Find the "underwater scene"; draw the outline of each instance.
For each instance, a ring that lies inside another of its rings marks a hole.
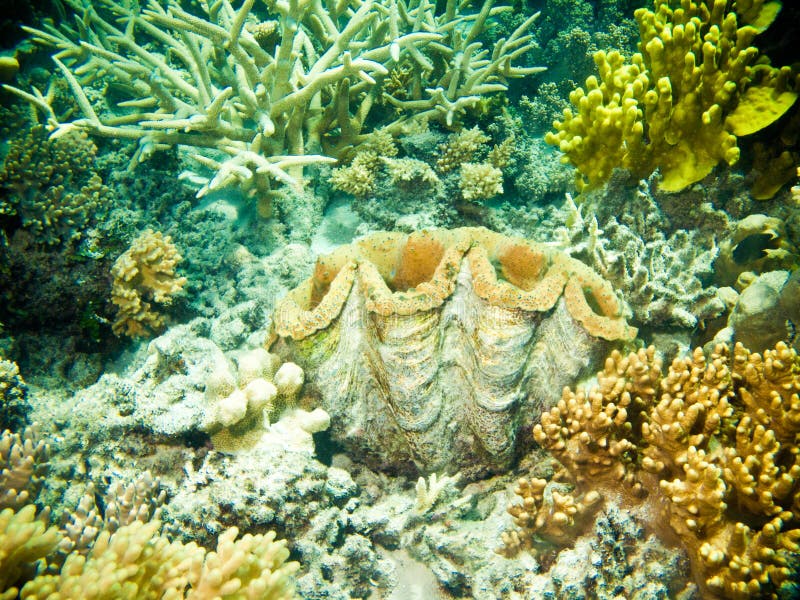
[[[765,0],[0,0],[0,599],[337,600],[798,599],[800,590],[800,2]]]

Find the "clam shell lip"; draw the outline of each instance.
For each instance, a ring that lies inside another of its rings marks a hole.
[[[610,284],[584,264],[546,246],[518,238],[502,235],[483,228],[459,228],[451,230],[425,230],[408,234],[389,232],[376,233],[319,258],[313,275],[278,303],[273,319],[274,332],[280,337],[302,340],[329,326],[340,315],[352,286],[356,283],[364,295],[368,312],[383,316],[407,316],[436,309],[442,306],[454,292],[462,261],[468,261],[475,293],[490,306],[536,313],[549,311],[563,295],[570,314],[593,336],[608,340],[631,340],[638,331],[625,322],[622,307]]]

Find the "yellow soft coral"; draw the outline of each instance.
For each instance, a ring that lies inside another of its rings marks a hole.
[[[562,120],[554,123],[556,133],[547,133],[546,142],[560,147],[565,159],[578,168],[578,188],[595,187],[607,181],[614,167],[628,169],[637,178],[645,177],[658,167],[662,176],[660,188],[666,191],[678,191],[703,178],[722,160],[731,165],[740,158],[736,137],[758,131],[776,120],[789,109],[796,99],[798,93],[790,87],[791,71],[762,65],[754,66],[759,51],[751,44],[758,30],[750,26],[739,27],[736,13],[728,9],[726,0],[715,0],[707,3],[682,0],[679,8],[672,9],[669,2],[654,0],[654,11],[639,9],[635,14],[640,30],[639,52],[626,61],[618,52],[595,53],[600,79],[593,76],[586,81],[587,92],[578,87],[569,97],[576,110],[566,109]]]
[[[180,291],[187,281],[185,277],[176,276],[175,269],[181,258],[170,237],[148,229],[134,240],[128,250],[117,259],[111,270],[113,278],[111,301],[117,306],[117,317],[113,325],[113,331],[118,335],[122,334],[132,337],[143,337],[161,329],[164,323],[162,315],[154,311],[151,302],[166,305],[171,303],[173,295]]]

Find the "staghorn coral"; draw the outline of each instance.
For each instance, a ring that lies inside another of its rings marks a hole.
[[[35,125],[23,135],[12,140],[0,174],[0,186],[6,193],[0,200],[0,214],[18,218],[22,228],[30,231],[37,243],[46,246],[67,245],[82,238],[88,225],[104,210],[110,199],[110,193],[94,169],[96,147],[84,133],[76,132],[57,138],[49,138],[43,126]]]
[[[20,509],[35,499],[43,481],[49,450],[48,444],[39,437],[35,427],[28,427],[20,433],[13,433],[8,430],[3,431],[0,435],[0,509],[7,508]]]
[[[532,410],[553,400],[541,390],[562,385],[589,365],[602,340],[631,340],[636,331],[625,323],[623,307],[609,285],[583,264],[534,243],[497,234],[479,227],[411,233],[377,233],[318,259],[314,275],[276,305],[272,323],[276,339],[271,350],[298,363],[305,370],[310,395],[320,396],[319,405],[331,414],[332,437],[371,463],[406,468],[412,461],[424,472],[450,472],[463,468],[465,476],[506,466],[516,451],[517,430],[526,426]]]
[[[535,439],[557,457],[577,481],[576,493],[620,493],[631,502],[648,502],[653,526],[668,535],[677,534],[692,560],[694,574],[706,595],[723,598],[777,597],[782,584],[796,575],[791,557],[800,550],[800,464],[798,445],[800,438],[800,357],[782,341],[763,353],[751,353],[738,343],[731,356],[725,345],[718,345],[708,357],[698,348],[690,356],[676,358],[665,375],[652,348],[624,357],[616,351],[607,359],[605,369],[597,375],[598,386],[588,392],[565,390],[561,403],[543,415],[533,431]]]
[[[163,317],[153,310],[152,302],[164,305],[171,304],[173,295],[179,292],[186,283],[186,278],[176,276],[175,269],[181,258],[170,237],[151,230],[146,230],[132,242],[130,247],[117,259],[112,268],[112,301],[117,307],[117,316],[112,328],[117,335],[123,334],[132,337],[145,337],[162,328],[164,324]]]
[[[577,166],[576,181],[580,189],[595,187],[607,181],[616,167],[627,169],[639,180],[659,168],[661,173],[660,189],[667,191],[678,191],[703,178],[720,162],[735,164],[740,156],[736,138],[762,129],[783,115],[796,100],[797,94],[790,86],[791,69],[775,69],[766,64],[756,64],[758,50],[751,44],[758,31],[752,27],[739,27],[735,10],[724,0],[703,1],[683,0],[678,8],[663,0],[654,0],[654,10],[638,9],[635,13],[640,32],[639,52],[627,60],[618,52],[596,52],[594,59],[599,71],[599,79],[593,75],[586,80],[586,90],[579,88],[570,93],[570,100],[576,110],[566,109],[561,120],[554,122],[556,132],[547,134],[546,141],[559,147],[564,154],[563,160]]]
[[[487,18],[512,10],[485,2],[477,13],[464,13],[465,5],[451,2],[439,8],[423,0],[323,3],[306,0],[267,3],[267,10],[279,33],[263,48],[247,25],[253,23],[254,0],[247,0],[237,8],[227,1],[204,6],[201,16],[184,10],[177,1],[150,1],[140,10],[109,1],[70,0],[80,15],[78,32],[68,28],[26,29],[36,42],[57,49],[53,59],[69,83],[85,118],[61,124],[43,95],[5,86],[34,104],[58,132],[77,127],[101,135],[138,141],[137,162],[158,149],[180,145],[196,149],[195,159],[217,173],[205,182],[199,193],[236,183],[251,194],[267,195],[275,182],[301,186],[303,165],[335,161],[344,150],[359,143],[372,107],[379,98],[403,113],[388,127],[399,129],[408,114],[420,119],[435,119],[451,125],[486,94],[506,90],[505,80],[538,72],[543,69],[512,66],[512,62],[534,46],[528,31],[539,14],[529,17],[489,52],[478,39],[487,27]],[[100,116],[89,99],[86,90],[101,75],[118,83],[126,93],[124,120]],[[390,97],[382,85],[390,69],[406,61],[416,67],[401,87],[394,86]]]

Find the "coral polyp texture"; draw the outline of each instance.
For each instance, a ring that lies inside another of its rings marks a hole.
[[[111,273],[113,278],[111,299],[117,308],[117,315],[112,330],[118,335],[126,335],[130,337],[146,337],[160,330],[164,324],[163,316],[156,311],[152,304],[169,305],[172,301],[172,296],[181,290],[187,278],[178,276],[175,271],[177,265],[182,259],[177,249],[172,243],[170,236],[165,236],[160,232],[147,230],[134,240],[131,245],[116,261],[112,268]]]
[[[675,359],[665,374],[653,347],[625,356],[614,350],[597,376],[597,387],[587,391],[565,389],[561,402],[545,414],[533,430],[534,438],[564,465],[571,476],[570,499],[554,492],[542,500],[545,481],[531,480],[518,488],[524,502],[509,509],[518,527],[504,536],[506,554],[545,543],[564,546],[564,537],[551,533],[558,523],[567,532],[596,499],[592,492],[633,504],[647,503],[650,526],[669,539],[678,536],[692,561],[693,573],[705,596],[732,599],[779,597],[783,583],[797,582],[797,555],[800,545],[800,357],[783,342],[762,353],[751,353],[738,343],[731,355],[727,347],[719,344],[708,357],[698,348],[689,356]],[[543,522],[553,514],[560,516],[557,524],[544,528]]]
[[[562,119],[553,123],[557,132],[546,135],[546,141],[561,148],[565,161],[578,167],[577,181],[579,188],[596,187],[606,182],[615,168],[626,168],[637,178],[644,178],[658,168],[662,177],[659,187],[666,191],[678,191],[704,178],[721,161],[731,165],[737,162],[740,154],[736,138],[761,130],[782,116],[798,98],[789,67],[778,69],[758,61],[759,53],[753,42],[759,30],[738,21],[735,4],[722,0],[701,1],[683,0],[674,8],[675,2],[655,0],[654,10],[638,9],[635,13],[640,33],[639,51],[628,60],[617,51],[595,53],[594,58],[600,77],[590,76],[586,81],[586,89],[578,88],[569,95],[574,109],[565,109]]]
[[[75,127],[106,136],[138,141],[137,161],[159,149],[180,145],[196,149],[195,159],[216,173],[204,182],[200,193],[234,183],[251,193],[265,194],[276,182],[300,185],[304,164],[334,162],[341,150],[361,141],[370,128],[366,121],[375,103],[389,104],[402,114],[387,126],[398,130],[408,115],[452,124],[485,94],[506,90],[505,80],[543,70],[511,64],[534,45],[529,30],[538,15],[530,16],[505,38],[497,39],[491,52],[478,39],[487,27],[487,18],[513,10],[486,1],[476,13],[463,12],[467,4],[451,1],[439,6],[426,0],[317,2],[312,0],[266,1],[266,11],[256,15],[255,0],[247,0],[235,9],[232,2],[201,3],[204,12],[197,14],[187,11],[176,1],[148,1],[141,10],[112,1],[71,0],[79,14],[78,29],[48,27],[43,30],[28,29],[35,41],[57,49],[54,59],[70,85],[85,118],[62,124],[41,92],[12,89],[35,105],[57,131]],[[112,79],[127,96],[120,104],[125,116],[106,116],[91,100],[90,85]],[[397,72],[405,68],[408,75],[398,84]],[[383,86],[387,77],[395,86]]]
[[[376,465],[404,468],[413,464],[424,472],[463,471],[466,476],[507,467],[514,456],[520,428],[531,425],[541,407],[555,401],[551,393],[590,368],[610,340],[631,340],[637,332],[625,322],[624,309],[610,285],[585,265],[545,246],[478,228],[414,232],[410,234],[376,233],[319,258],[313,275],[275,306],[273,351],[287,355],[305,369],[307,393],[319,395],[319,405],[331,415],[331,434],[355,454]]]
[[[0,170],[0,188],[5,192],[0,198],[0,216],[19,219],[20,226],[32,234],[37,244],[52,247],[77,241],[83,238],[90,223],[103,213],[112,198],[109,190],[95,171],[95,157],[97,149],[84,133],[76,132],[55,139],[49,138],[44,127],[37,125],[12,141]]]

